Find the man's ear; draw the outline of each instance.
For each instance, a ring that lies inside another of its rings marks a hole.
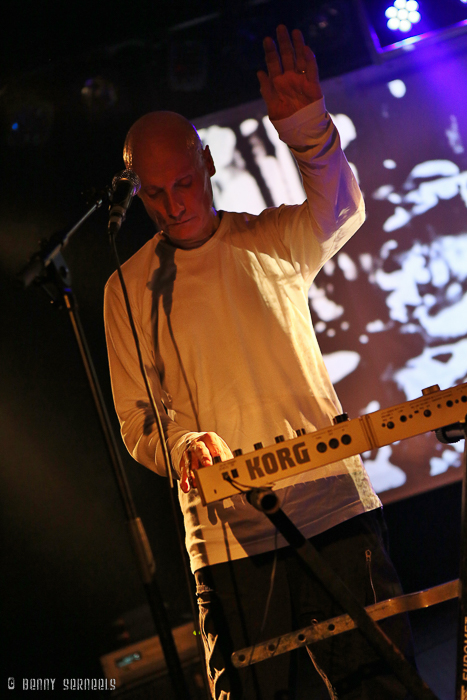
[[[211,177],[215,174],[216,170],[211,153],[209,147],[210,146],[206,146],[203,151],[203,157],[209,176]]]

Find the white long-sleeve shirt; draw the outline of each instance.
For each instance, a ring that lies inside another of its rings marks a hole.
[[[313,330],[308,303],[308,289],[323,264],[353,235],[365,218],[361,194],[339,144],[338,134],[320,101],[275,124],[280,136],[291,148],[301,172],[307,198],[305,204],[268,209],[257,216],[224,212],[216,233],[201,247],[189,250],[174,248],[159,233],[122,266],[148,375],[160,407],[167,443],[177,470],[187,440],[194,432],[214,431],[232,448],[252,452],[254,443],[272,444],[276,435],[292,438],[299,427],[309,432],[330,425],[334,416],[343,412],[327,373]],[[125,444],[136,460],[160,474],[166,474],[157,429],[150,411],[125,310],[119,280],[114,274],[105,288],[105,320],[110,368],[115,404]],[[204,508],[195,489],[186,494],[179,490],[192,569],[263,552],[285,544],[265,516],[251,507],[242,494]],[[360,459],[356,457],[277,482],[284,510],[307,538],[358,514],[380,506]]]

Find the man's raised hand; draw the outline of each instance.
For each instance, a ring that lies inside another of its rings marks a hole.
[[[320,99],[322,95],[316,62],[313,52],[305,43],[301,31],[296,29],[292,31],[292,42],[287,29],[284,25],[278,25],[277,30],[278,50],[274,41],[271,37],[265,38],[263,45],[268,73],[261,71],[257,73],[260,84],[260,91],[266,103],[270,120],[276,120],[286,118],[306,106]]]

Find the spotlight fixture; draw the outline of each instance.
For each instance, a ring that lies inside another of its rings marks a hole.
[[[380,54],[392,52],[399,49],[403,50],[416,43],[427,40],[432,41],[442,37],[455,36],[467,30],[467,0],[388,0],[359,0],[368,22],[367,26],[377,53]]]
[[[408,32],[412,29],[412,25],[417,24],[421,19],[421,15],[419,11],[419,4],[414,0],[395,0],[394,4],[386,9],[385,15],[388,20],[387,23],[388,28],[394,31]]]

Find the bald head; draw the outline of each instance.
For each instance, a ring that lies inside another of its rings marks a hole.
[[[141,117],[131,128],[125,141],[124,152],[125,165],[139,176],[141,183],[140,197],[149,215],[167,237],[181,247],[197,247],[214,234],[219,222],[219,218],[213,206],[213,198],[210,178],[216,173],[208,146],[204,148],[194,127],[182,116],[173,112],[152,112]]]
[[[188,152],[196,156],[201,156],[203,149],[202,143],[194,126],[184,117],[178,113],[167,111],[159,111],[149,113],[143,116],[133,124],[128,133],[125,141],[123,157],[127,168],[132,170],[141,152],[150,150],[152,157],[156,157],[162,148],[164,152],[170,151],[175,155],[180,152]]]

